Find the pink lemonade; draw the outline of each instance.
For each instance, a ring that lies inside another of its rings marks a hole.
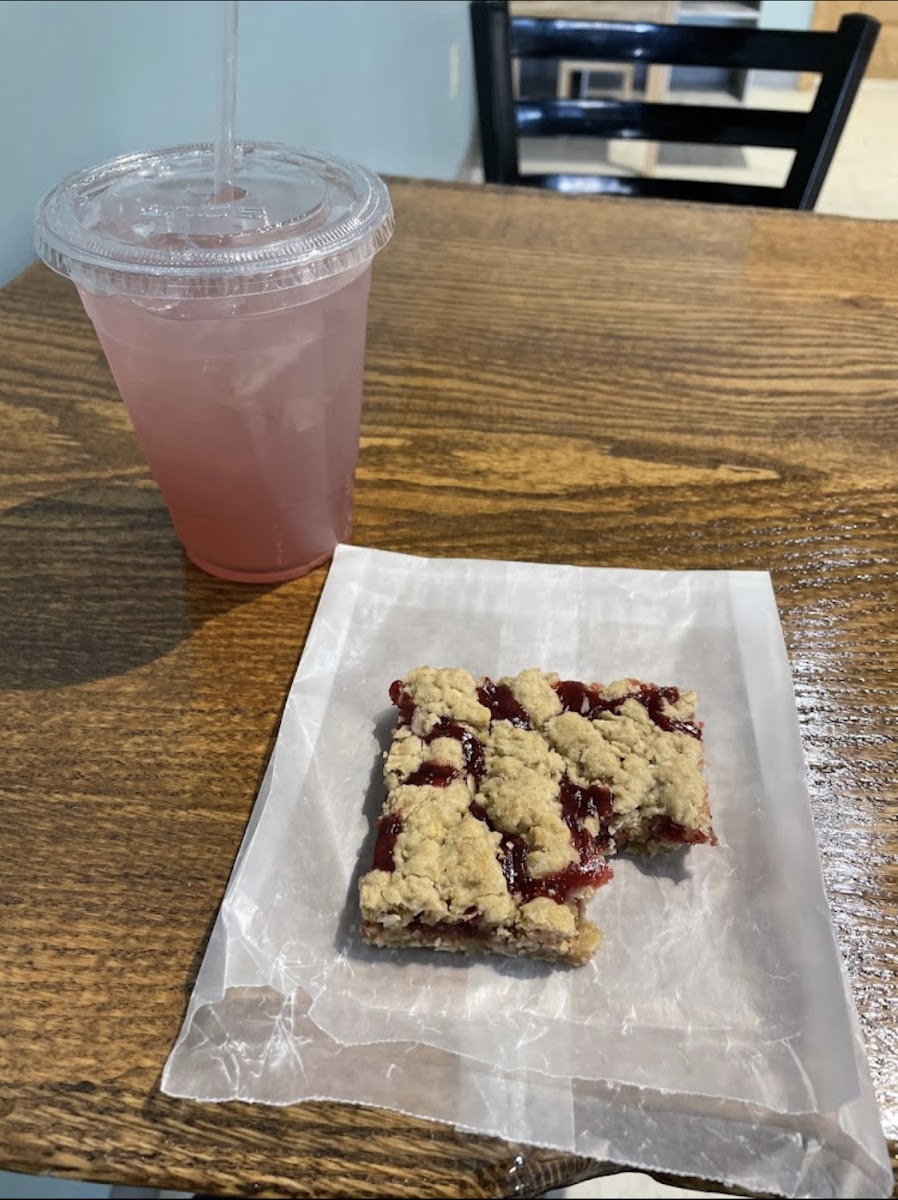
[[[269,142],[237,142],[227,190],[217,186],[214,149],[208,142],[126,154],[74,173],[52,188],[37,206],[35,244],[46,264],[74,281],[90,316],[147,460],[189,559],[212,574],[240,582],[270,583],[299,576],[328,559],[350,530],[354,472],[358,454],[368,297],[373,259],[393,233],[393,210],[384,181],[363,166],[332,156]]]
[[[367,309],[371,261],[320,282],[240,298],[194,298],[175,302],[81,292],[151,471],[164,496],[178,534],[191,561],[214,574],[242,582],[271,582],[301,575],[329,558],[336,544],[349,535],[354,471],[358,454]]]

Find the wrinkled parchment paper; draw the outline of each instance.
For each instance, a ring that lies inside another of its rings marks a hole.
[[[162,1087],[171,1094],[202,1100],[237,1099],[282,1105],[316,1097],[376,1104],[491,1134],[644,1168],[708,1176],[743,1187],[792,1195],[888,1196],[892,1178],[853,1007],[842,973],[820,875],[789,668],[769,576],[755,572],[661,572],[413,557],[341,545],[336,554],[285,710],[279,735]],[[575,971],[515,960],[376,950],[358,940],[357,881],[372,859],[372,822],[383,800],[382,755],[395,717],[386,693],[391,680],[424,663],[498,676],[532,666],[591,681],[631,676],[699,691],[712,811],[720,844],[644,861],[616,858],[613,879],[590,904],[606,939],[591,964]]]

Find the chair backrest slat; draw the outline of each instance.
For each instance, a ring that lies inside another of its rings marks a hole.
[[[521,184],[588,193],[659,196],[813,209],[874,46],[880,23],[860,13],[844,16],[836,32],[762,30],[734,27],[583,21],[509,16],[507,0],[470,0],[485,180],[489,182]],[[514,58],[560,59],[820,73],[816,98],[810,114],[747,108],[594,100],[521,102],[515,100],[512,64]],[[741,183],[701,184],[688,180],[595,176],[596,184],[571,182],[589,176],[520,174],[518,138],[560,135],[787,148],[796,153],[784,187],[763,188]]]
[[[781,207],[781,189],[776,187],[700,180],[689,180],[658,177],[553,174],[533,174],[522,177],[521,182],[528,186],[550,189],[572,195],[601,195],[645,197],[689,201],[748,204],[764,207]]]
[[[521,136],[581,136],[697,143],[756,146],[795,149],[802,143],[807,119],[805,113],[754,109],[728,109],[697,105],[655,104],[629,101],[595,100],[578,102],[549,100],[538,102],[520,102],[516,104],[516,127]]]
[[[510,52],[513,57],[541,59],[552,58],[589,58],[679,66],[823,72],[831,54],[831,39],[829,33],[788,30],[767,30],[720,26],[660,25],[646,23],[592,22],[537,18],[510,18]]]

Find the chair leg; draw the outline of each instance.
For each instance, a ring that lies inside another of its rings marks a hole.
[[[667,92],[671,67],[664,65],[652,65],[647,68],[646,79],[646,100],[651,103],[663,102]],[[658,162],[659,146],[657,142],[646,143],[643,167],[643,175],[648,176],[653,175]]]
[[[671,68],[666,65],[655,65],[647,68],[646,79],[646,101],[655,103],[664,101],[669,87]],[[653,175],[658,162],[659,146],[656,142],[647,144],[643,169],[644,175],[649,176]],[[663,13],[656,19],[663,24],[678,24],[678,0],[665,0]]]
[[[557,67],[556,90],[556,95],[558,99],[568,99],[572,72],[572,69],[569,63],[565,61],[559,61]]]

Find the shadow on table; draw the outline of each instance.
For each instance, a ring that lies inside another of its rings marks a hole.
[[[31,690],[85,683],[121,674],[165,655],[205,621],[257,596],[260,587],[234,584],[205,575],[185,558],[159,491],[149,485],[90,483],[23,503],[0,514],[0,690]]]
[[[385,796],[384,777],[384,756],[389,748],[393,728],[396,722],[396,709],[391,707],[380,712],[376,719],[373,731],[380,752],[374,756],[365,795],[363,810],[368,830],[351,879],[335,936],[334,948],[337,953],[359,951],[367,955],[378,953],[361,943],[358,891],[360,877],[371,869],[378,832],[376,821],[381,811]]]
[[[672,851],[654,856],[636,853],[629,854],[626,859],[645,877],[663,879],[678,884],[691,879],[692,872],[688,856],[689,847],[684,846]]]

